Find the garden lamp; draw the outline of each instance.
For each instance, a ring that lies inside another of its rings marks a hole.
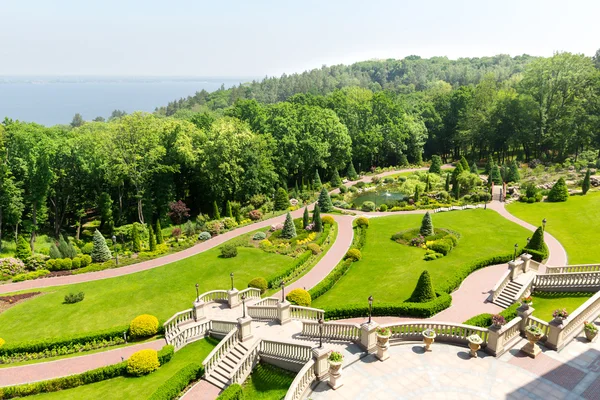
[[[281,301],[282,303],[285,302],[285,283],[283,279],[280,284],[280,286],[282,290],[282,299]]]
[[[532,237],[528,237],[527,240],[527,245],[529,245],[531,238]]]
[[[547,222],[547,220],[545,217],[542,221],[543,227],[543,231],[545,231],[545,227]]]
[[[514,257],[513,261],[516,261],[517,250],[518,248],[518,243],[515,243],[514,248]]]
[[[199,302],[199,284],[197,283],[196,282],[195,286],[197,294],[197,300],[195,301]]]
[[[324,322],[323,318],[319,318],[318,322],[319,326],[319,348],[322,348],[322,340],[323,332]]]
[[[232,272],[230,273],[231,283],[231,290],[234,290],[234,273]]]
[[[369,315],[368,324],[371,324],[372,320],[372,309],[373,301],[373,297],[372,295],[368,297],[369,307]]]
[[[117,238],[114,234],[112,237],[113,245],[115,252],[115,263],[118,267],[118,250],[116,246],[117,242]]]

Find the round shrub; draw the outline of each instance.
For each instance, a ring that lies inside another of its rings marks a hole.
[[[375,211],[376,206],[374,202],[368,201],[366,201],[362,203],[361,210],[365,212],[370,212]]]
[[[334,223],[335,222],[333,217],[329,216],[323,216],[321,219],[322,223],[325,224],[333,225]]]
[[[91,255],[91,254],[93,250],[93,243],[91,242],[87,242],[89,243],[84,244],[81,249],[82,253],[85,254]]]
[[[353,248],[348,250],[344,258],[345,259],[350,259],[354,261],[359,261],[362,257],[362,255],[359,249]]]
[[[147,314],[142,315],[138,316],[131,321],[129,331],[130,335],[136,338],[149,337],[154,335],[157,333],[159,324],[158,320],[155,316]]]
[[[201,232],[198,237],[198,240],[204,241],[208,240],[212,237],[210,233],[205,231],[203,232]]]
[[[216,220],[212,220],[214,221],[210,221],[205,224],[205,227],[212,237],[218,235],[223,228],[223,224],[220,221]]]
[[[364,217],[360,217],[356,219],[356,225],[359,227],[364,228],[362,227],[366,228],[369,226],[369,222],[368,218]]]
[[[81,259],[78,257],[74,257],[76,258],[73,258],[71,263],[72,269],[79,269],[81,266]]]
[[[146,375],[158,369],[160,365],[158,359],[158,351],[151,349],[144,349],[146,350],[141,350],[133,354],[127,361],[127,371],[130,375],[137,376],[141,376]]]
[[[267,290],[268,286],[267,280],[261,277],[260,277],[252,279],[248,284],[248,288],[255,288],[260,289],[262,295]]]
[[[80,264],[81,268],[82,268],[86,267],[92,263],[92,257],[89,255],[85,254],[80,257],[81,261]]]
[[[286,298],[290,303],[301,306],[310,307],[312,300],[310,294],[306,290],[297,288],[291,291],[287,294]]]
[[[315,255],[320,253],[321,251],[321,250],[320,246],[315,243],[309,243],[307,246],[308,250],[309,250]]]
[[[258,232],[254,234],[253,239],[254,240],[262,240],[266,239],[266,233],[264,232]]]
[[[261,211],[259,210],[251,210],[248,215],[251,220],[256,221],[261,219],[263,215]]]
[[[237,251],[237,247],[233,244],[227,244],[225,245],[220,247],[221,255],[222,258],[231,258],[236,257],[238,253]]]
[[[348,189],[346,186],[342,185],[338,187],[340,188],[339,189],[340,193],[344,194],[347,193]]]
[[[237,226],[238,224],[235,220],[234,218],[227,217],[222,220],[225,229],[231,229]]]
[[[386,204],[382,204],[381,206],[380,204],[379,211],[384,212],[386,212],[388,208]]]

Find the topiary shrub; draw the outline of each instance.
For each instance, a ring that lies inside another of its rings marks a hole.
[[[22,260],[26,260],[28,258],[32,255],[31,248],[29,244],[26,239],[22,236],[19,236],[17,243],[15,254],[15,257]]]
[[[110,259],[112,255],[110,250],[107,245],[105,239],[101,233],[96,229],[93,236],[93,249],[91,257],[94,262],[104,262]]]
[[[426,237],[434,234],[434,229],[430,213],[427,211],[422,220],[422,221],[420,229],[420,234]]]
[[[76,294],[72,293],[65,295],[64,299],[64,303],[67,304],[72,304],[77,303],[83,300],[84,298],[84,292],[80,292]]]
[[[329,212],[333,211],[333,205],[330,197],[325,187],[324,186],[321,190],[318,201],[319,206],[322,212]]]
[[[441,174],[441,170],[442,162],[441,157],[437,155],[433,155],[432,157],[431,164],[429,171],[431,173]]]
[[[313,217],[312,221],[313,225],[313,231],[317,232],[321,232],[323,229],[323,225],[322,220],[320,214],[320,208],[318,204],[316,204],[313,211]]]
[[[80,257],[81,261],[81,268],[82,268],[86,267],[92,263],[92,257],[89,255],[85,254]]]
[[[225,245],[220,247],[221,255],[222,258],[231,258],[236,257],[238,253],[237,248],[234,244],[227,244]]]
[[[375,203],[371,201],[364,201],[361,206],[361,210],[365,212],[370,212],[375,211],[376,207]]]
[[[198,237],[198,240],[204,241],[208,240],[212,237],[210,233],[205,231],[203,232],[201,232]]]
[[[356,226],[357,226],[361,228],[368,228],[369,224],[369,222],[368,218],[364,217],[360,217],[356,219]]]
[[[287,294],[286,298],[290,303],[301,306],[310,307],[312,300],[310,295],[307,290],[302,289],[298,288],[291,291]]]
[[[307,245],[307,249],[311,251],[314,255],[321,253],[321,249],[320,246],[315,243],[310,243]]]
[[[293,238],[297,236],[296,231],[295,225],[290,213],[291,212],[288,212],[285,220],[281,235],[281,237],[288,239],[289,239]]]
[[[586,195],[590,188],[591,182],[591,172],[589,168],[588,169],[582,183],[582,191],[583,195]]]
[[[432,284],[430,276],[427,270],[424,270],[420,276],[416,286],[408,302],[423,303],[432,301],[436,299],[436,295]]]
[[[141,376],[146,375],[158,369],[160,365],[158,359],[158,354],[156,350],[150,349],[144,349],[146,350],[141,350],[133,354],[127,361],[127,370],[128,374],[135,376]]]
[[[89,242],[90,243],[85,243],[81,248],[81,252],[84,254],[89,255],[92,253],[93,249],[93,243]]]
[[[381,204],[383,205],[380,205],[379,210],[381,212],[386,212],[388,208],[389,207],[385,204]]]
[[[267,279],[260,277],[252,279],[248,284],[248,287],[260,289],[262,295],[263,294],[264,294],[268,288],[268,284],[266,280]]]
[[[257,241],[266,239],[266,233],[264,232],[256,232],[253,236],[253,240],[255,240]]]
[[[548,201],[553,202],[563,202],[568,200],[569,195],[565,180],[562,176],[554,185],[550,191],[548,195]]]
[[[334,218],[331,216],[325,216],[321,218],[323,224],[326,224],[333,225],[335,222]]]
[[[79,269],[81,266],[81,258],[77,257],[76,257],[71,260],[71,269]]]
[[[133,319],[130,324],[129,331],[130,335],[136,338],[150,337],[154,335],[158,332],[158,328],[159,324],[158,320],[155,316],[147,314],[143,314]]]
[[[353,248],[348,250],[344,257],[344,259],[350,259],[354,261],[359,261],[362,257],[362,255],[359,249]]]

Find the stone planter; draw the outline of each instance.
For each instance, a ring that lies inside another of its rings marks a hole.
[[[521,307],[523,310],[528,310],[532,305],[532,303],[523,303],[522,302]]]
[[[584,329],[585,337],[586,335],[587,340],[591,342],[594,341],[598,334],[598,332],[593,332],[587,329]]]
[[[536,335],[532,333],[527,330],[525,330],[526,337],[529,342],[523,346],[520,351],[522,351],[534,359],[541,351],[537,343],[543,336],[543,334]]]
[[[434,331],[432,335],[426,335],[426,333],[424,333],[428,331],[424,331],[423,334],[423,338],[425,346],[425,348],[424,348],[426,352],[431,351],[430,345],[434,343],[436,335]]]
[[[390,335],[385,336],[378,334],[377,335],[377,345],[380,346],[385,346],[388,344],[389,338],[392,336]]]
[[[467,339],[469,343],[470,352],[470,356],[474,358],[478,358],[477,350],[478,351],[481,347],[481,343],[482,345],[483,341],[479,335],[475,334],[471,335]]]
[[[377,334],[377,352],[376,356],[380,361],[384,361],[389,358],[389,352],[388,354],[389,344],[389,338],[392,336],[390,335],[385,336]]]
[[[562,325],[564,320],[566,319],[561,317],[557,317],[555,318],[554,318],[552,322],[558,325]]]
[[[335,390],[343,385],[341,373],[341,369],[343,362],[335,362],[329,361],[329,374],[330,374],[328,383],[331,388]]]

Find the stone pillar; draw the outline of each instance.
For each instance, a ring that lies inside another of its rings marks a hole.
[[[194,313],[194,317],[195,321],[200,321],[206,318],[205,308],[206,304],[204,301],[200,300],[201,301],[195,301],[193,304]]]
[[[496,327],[492,326],[488,328],[488,343],[485,351],[494,356],[497,356],[503,352],[503,346],[502,339],[501,335],[502,327]]]
[[[528,272],[528,271],[530,267],[530,262],[532,258],[532,255],[525,253],[526,254],[522,254],[520,257],[523,262],[523,271],[524,273]]]
[[[238,290],[234,288],[233,290],[230,290],[226,293],[228,293],[228,303],[230,308],[234,308],[240,304],[239,297],[239,292]]]
[[[278,317],[281,325],[284,325],[291,321],[291,309],[290,311],[291,304],[287,301],[283,302],[279,302],[277,305]]]
[[[320,381],[326,381],[329,377],[329,364],[327,359],[329,351],[324,347],[322,348],[316,348],[312,350],[315,363],[314,366],[314,370],[316,378]]]
[[[370,324],[368,323],[361,325],[361,331],[360,344],[363,349],[368,352],[372,352],[375,348],[377,340],[376,337],[376,330],[379,325],[375,322],[371,322]]]
[[[525,306],[522,306],[517,309],[517,315],[522,318],[519,324],[519,329],[522,335],[523,334],[524,334],[527,323],[528,318],[533,314],[534,308],[530,306],[529,307]]]
[[[544,346],[553,350],[560,350],[563,346],[563,336],[562,334],[564,326],[562,322],[558,322],[555,320],[549,321],[549,328],[547,336],[547,339]]]
[[[247,340],[252,338],[253,337],[251,327],[252,318],[248,316],[244,318],[242,317],[238,318],[238,323],[239,339],[241,342],[245,342]]]
[[[520,267],[523,262],[522,260],[518,259],[515,261],[509,261],[508,263],[509,267],[511,270],[511,280],[513,280],[522,273],[522,269]]]

